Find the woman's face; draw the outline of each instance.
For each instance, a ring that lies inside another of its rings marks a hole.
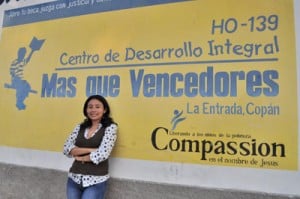
[[[102,119],[103,115],[104,114],[106,110],[104,108],[103,103],[96,99],[91,99],[88,103],[86,113],[87,111],[87,114],[88,118],[92,120],[92,121],[96,121],[98,122]]]

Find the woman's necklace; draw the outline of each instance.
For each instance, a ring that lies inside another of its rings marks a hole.
[[[90,138],[94,135],[97,128],[98,127],[90,127],[92,128],[88,129],[88,133],[87,138],[89,139]]]

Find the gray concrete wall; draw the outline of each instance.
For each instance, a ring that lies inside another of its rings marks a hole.
[[[151,183],[136,181],[131,181],[113,178],[110,179],[106,198],[109,199],[287,199],[289,198],[300,199],[300,197],[292,196],[286,196],[258,193],[243,192],[231,190],[221,190],[190,187],[169,185],[165,184]],[[65,199],[65,185],[67,174],[68,173],[60,171],[45,169],[26,167],[0,163],[0,199]]]

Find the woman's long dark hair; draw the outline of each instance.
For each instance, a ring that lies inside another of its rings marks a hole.
[[[90,118],[88,118],[87,113],[87,107],[90,100],[95,99],[101,102],[103,105],[105,112],[100,122],[103,126],[104,128],[112,124],[113,123],[115,123],[110,115],[110,109],[109,105],[107,101],[103,96],[97,95],[91,95],[93,96],[89,96],[85,102],[83,108],[83,113],[86,118],[81,124],[80,126],[83,128],[91,127],[92,126],[92,122]]]

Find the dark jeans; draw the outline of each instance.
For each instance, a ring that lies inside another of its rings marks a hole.
[[[97,184],[87,187],[82,187],[82,185],[75,183],[72,179],[68,178],[67,185],[67,199],[104,199],[105,192],[107,184],[107,181]]]

